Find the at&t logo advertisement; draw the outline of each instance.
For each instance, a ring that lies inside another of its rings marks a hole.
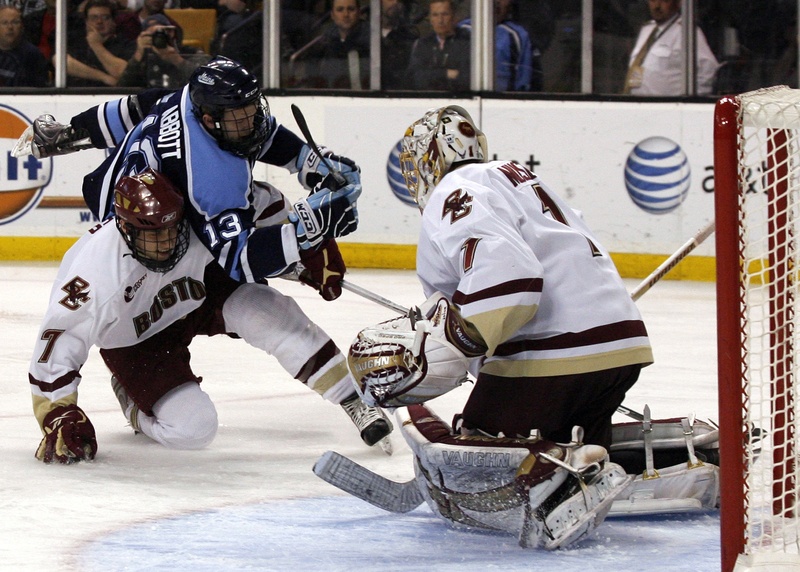
[[[31,156],[16,158],[11,155],[12,149],[20,136],[32,122],[20,112],[8,106],[0,105],[0,225],[9,223],[19,218],[31,210],[39,203],[44,189],[50,182],[52,174],[52,159],[39,160]]]
[[[390,153],[386,164],[387,174],[387,179],[394,196],[407,205],[415,207],[417,206],[415,201],[409,192],[402,174],[399,157],[402,150],[402,139],[395,146]]]
[[[684,152],[678,144],[665,137],[655,136],[646,139],[637,144],[627,158],[624,178],[627,191],[634,203],[647,212],[655,214],[663,214],[673,211],[684,201],[690,188],[691,172],[688,160]]]

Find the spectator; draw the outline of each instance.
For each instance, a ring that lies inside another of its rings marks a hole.
[[[108,0],[88,0],[85,6],[86,25],[85,23],[86,36],[84,40],[68,47],[67,66],[70,87],[115,86],[126,68],[128,61],[136,49],[136,44],[117,35],[116,30],[115,17],[116,7]]]
[[[642,27],[630,56],[623,93],[634,95],[653,96],[675,96],[684,94],[683,79],[683,43],[680,10],[680,0],[648,0],[649,8],[652,19]],[[712,92],[714,80],[719,64],[711,50],[701,28],[696,28],[696,49],[697,95],[707,95]]]
[[[215,35],[211,43],[211,53],[217,56],[221,44],[222,38],[226,33],[237,27],[243,22],[249,18],[253,11],[253,0],[218,0],[219,13],[218,14]]]
[[[196,49],[181,45],[178,38],[178,31],[164,14],[154,14],[145,19],[142,32],[138,35],[136,51],[130,59],[118,83],[119,87],[159,87],[176,89],[187,82],[196,68],[208,60],[208,56]]]
[[[308,68],[316,86],[329,88],[361,90],[369,87],[370,32],[368,23],[361,20],[360,0],[333,0],[331,11],[332,25],[325,30],[320,40],[309,49],[306,56],[314,63]]]
[[[175,0],[166,0],[164,7],[165,8],[173,9],[181,7],[186,8],[190,7],[197,8],[201,7],[210,8],[214,8],[214,4],[213,0],[206,0],[211,5],[195,6],[191,2]],[[117,0],[120,5],[120,9],[123,9],[134,12],[139,11],[143,6],[146,0]]]
[[[468,30],[456,28],[453,0],[432,0],[429,9],[429,19],[433,29],[432,33],[416,41],[412,50],[408,71],[408,78],[413,89],[464,91],[470,88],[470,34]]]
[[[240,63],[258,78],[260,83],[262,79],[262,45],[263,39],[262,14],[261,10],[250,11],[250,15],[222,35],[216,55],[224,56]]]
[[[117,34],[133,42],[137,41],[140,33],[145,29],[144,23],[147,18],[156,14],[162,14],[170,21],[169,25],[175,26],[178,31],[178,37],[182,40],[182,31],[179,25],[163,13],[167,0],[145,0],[138,10],[130,10],[122,12],[116,19],[117,29]]]
[[[33,44],[23,37],[23,28],[21,11],[14,5],[0,6],[0,87],[45,87],[48,82],[48,72],[47,63],[42,54]]]
[[[56,7],[56,0],[47,0],[37,9],[23,12],[23,24],[26,38],[39,49],[49,64],[55,51]],[[81,40],[84,33],[84,20],[78,10],[78,0],[68,0],[67,31],[68,36],[67,45],[74,45]]]
[[[409,23],[409,8],[407,2],[403,0],[382,0],[381,29],[381,88],[387,90],[407,89],[406,75],[412,47],[419,36],[418,31]]]
[[[495,91],[540,91],[543,86],[543,75],[541,63],[541,53],[538,47],[534,46],[526,29],[518,23],[512,20],[512,11],[516,5],[516,0],[494,0],[495,26]],[[471,19],[466,19],[459,24],[459,28],[466,28],[471,31]]]

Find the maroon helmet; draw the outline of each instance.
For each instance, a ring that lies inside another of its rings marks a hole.
[[[139,174],[121,178],[115,186],[114,197],[114,206],[117,226],[135,259],[150,270],[163,273],[171,270],[186,253],[189,241],[189,227],[184,215],[184,199],[171,182],[161,173],[149,169]]]

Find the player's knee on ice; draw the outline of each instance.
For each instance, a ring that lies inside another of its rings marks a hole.
[[[145,423],[140,422],[140,427],[143,432],[156,441],[169,448],[190,450],[204,448],[212,442],[216,435],[218,427],[218,419],[216,409],[209,396],[200,387],[198,383],[192,381],[181,385],[169,392],[153,406],[154,417],[148,417]]]

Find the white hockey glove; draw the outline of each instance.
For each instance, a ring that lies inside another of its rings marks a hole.
[[[412,308],[409,316],[387,321],[361,331],[349,350],[348,363],[356,383],[356,389],[366,403],[383,407],[401,407],[424,402],[444,394],[466,382],[469,360],[464,350],[468,350],[470,356],[481,355],[479,337],[442,295],[436,294],[420,308]],[[423,308],[427,308],[431,319],[421,319]]]
[[[463,318],[457,308],[451,304],[443,294],[436,292],[419,308],[419,313],[425,318],[426,326],[434,336],[442,337],[454,346],[465,356],[470,358],[485,355],[488,349],[481,335],[474,326]],[[422,322],[418,322],[418,329],[422,327]]]
[[[337,238],[351,233],[357,228],[358,220],[356,201],[361,193],[361,186],[350,184],[338,190],[322,189],[306,198],[299,201],[293,205],[293,211],[289,216],[289,220],[295,227],[298,244],[301,250],[307,250],[317,248],[327,239]]]
[[[298,180],[305,189],[310,190],[314,189],[318,186],[335,190],[338,188],[332,176],[330,176],[331,170],[308,145],[304,145],[297,157],[295,166],[298,170]],[[354,161],[346,157],[333,154],[331,150],[321,146],[320,151],[332,165],[334,169],[343,175],[347,183],[353,185],[361,186],[360,169]]]
[[[20,137],[12,150],[12,157],[22,157],[29,154],[39,159],[53,156],[62,155],[94,147],[90,139],[89,133],[84,129],[75,129],[69,124],[65,125],[58,123],[52,115],[44,114],[36,118],[31,126],[26,129]]]

